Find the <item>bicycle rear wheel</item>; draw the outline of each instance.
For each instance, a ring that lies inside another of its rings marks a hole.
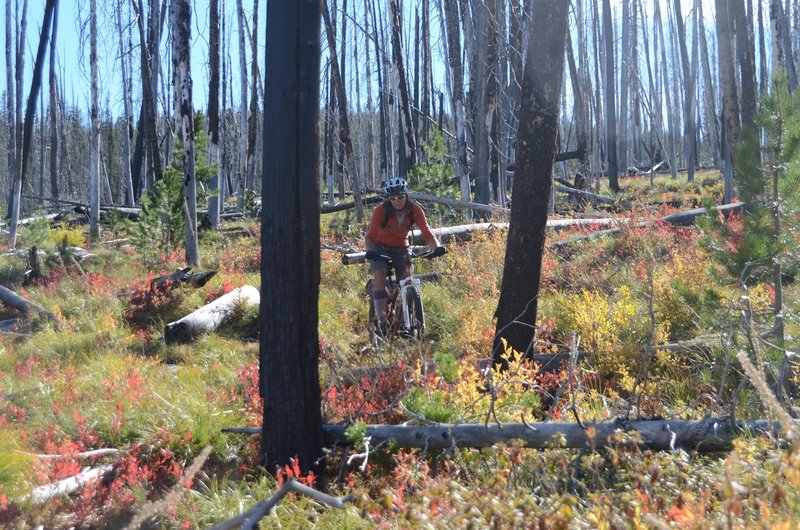
[[[406,290],[406,294],[404,302],[408,310],[409,318],[409,328],[407,332],[410,337],[420,340],[424,337],[425,327],[424,313],[421,298],[419,292],[415,287],[410,287]]]

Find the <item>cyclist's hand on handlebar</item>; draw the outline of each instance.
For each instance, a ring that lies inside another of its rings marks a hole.
[[[443,255],[447,253],[447,248],[444,246],[437,246],[431,253],[426,256],[428,259],[432,259]]]
[[[374,250],[370,249],[371,250],[367,250],[365,254],[365,258],[370,260],[374,260],[379,258],[379,254]]]

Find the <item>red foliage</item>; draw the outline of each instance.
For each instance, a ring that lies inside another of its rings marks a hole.
[[[290,464],[278,469],[276,473],[276,478],[279,488],[287,479],[294,479],[303,484],[310,487],[314,486],[317,479],[316,475],[311,471],[304,475],[300,469],[299,458],[296,456],[290,459]]]
[[[409,387],[404,376],[408,368],[401,363],[397,366],[390,367],[383,371],[379,375],[371,377],[365,376],[355,383],[346,383],[332,386],[324,397],[330,416],[339,419],[353,419],[365,415],[371,415],[371,421],[389,423],[396,423],[404,418],[403,414],[396,410],[396,404]]]
[[[217,299],[222,296],[232,291],[234,288],[233,282],[229,279],[224,279],[219,287],[215,287],[210,284],[206,284],[205,289],[204,295],[204,299],[207,303]]]
[[[259,379],[259,368],[257,363],[246,365],[236,376],[242,387],[242,394],[244,398],[246,411],[254,418],[258,425],[261,424],[263,413],[263,401],[260,394]]]
[[[17,363],[15,370],[17,375],[20,377],[28,377],[32,376],[35,370],[39,367],[40,363],[39,359],[34,354],[26,359],[22,362]]]
[[[183,299],[183,295],[180,290],[171,288],[170,281],[158,285],[153,283],[153,276],[151,272],[144,280],[135,284],[134,289],[129,298],[129,308],[123,312],[123,318],[136,330],[148,330],[159,316],[170,315],[179,307]]]
[[[112,279],[105,275],[93,273],[87,273],[84,278],[85,283],[88,289],[89,290],[96,294],[111,294],[116,289]]]

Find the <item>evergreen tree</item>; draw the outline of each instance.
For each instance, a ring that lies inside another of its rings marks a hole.
[[[185,229],[185,220],[183,212],[183,148],[178,136],[173,149],[173,161],[166,169],[162,178],[143,194],[141,201],[142,209],[138,222],[129,224],[128,231],[138,248],[150,249],[159,253],[182,247],[184,243]],[[207,160],[207,149],[208,139],[202,113],[196,113],[194,119],[195,135],[195,168],[198,185],[198,204],[206,204],[208,196],[215,191],[208,189],[208,185],[217,170],[217,164],[210,164]]]

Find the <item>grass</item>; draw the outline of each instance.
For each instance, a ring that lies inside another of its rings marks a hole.
[[[224,328],[182,345],[165,345],[163,326],[242,284],[259,285],[259,227],[249,224],[251,236],[228,240],[211,232],[202,237],[203,268],[220,272],[200,289],[181,288],[145,303],[142,295],[152,278],[182,266],[179,252],[142,260],[139,249],[89,243],[96,258],[81,268],[46,267],[50,280],[23,289],[24,256],[0,262],[1,282],[59,316],[62,328],[40,322],[29,333],[0,335],[0,524],[25,528],[47,520],[52,527],[121,527],[149,501],[161,499],[179,480],[182,470],[208,445],[212,450],[201,471],[166,512],[147,523],[158,528],[207,527],[237,515],[275,492],[278,483],[260,468],[258,436],[223,434],[221,428],[261,424],[257,344],[253,335],[256,312],[243,310]],[[509,373],[494,375],[492,396],[480,368],[491,347],[505,251],[505,233],[484,234],[465,244],[451,244],[448,256],[418,265],[417,273],[441,272],[441,280],[422,284],[428,335],[422,344],[398,341],[373,351],[367,333],[366,265],[343,267],[336,252],[323,250],[319,304],[322,388],[325,414],[329,421],[398,422],[483,422],[492,412],[502,421],[539,421],[550,415],[557,421],[608,421],[624,413],[649,344],[723,333],[736,323],[740,288],[713,268],[694,231],[654,225],[644,228],[627,227],[617,236],[588,240],[562,251],[547,250],[539,303],[540,353],[564,349],[575,331],[590,356],[579,366],[575,390],[566,389],[556,404],[553,399],[566,380],[566,373],[544,374],[525,360],[513,359]],[[800,452],[795,445],[781,445],[762,438],[741,438],[730,454],[706,456],[694,452],[656,453],[634,447],[624,433],[619,446],[598,451],[530,450],[513,443],[480,450],[414,451],[388,446],[373,450],[364,472],[343,448],[329,448],[326,485],[333,495],[355,494],[346,510],[331,510],[301,496],[283,500],[261,526],[338,528],[467,526],[604,528],[672,524],[690,527],[779,526],[800,518]],[[692,358],[656,350],[637,388],[641,416],[691,419],[734,412],[740,419],[766,416],[759,394],[742,378],[738,361],[718,347]],[[660,176],[652,189],[646,179],[623,179],[624,194],[644,204],[719,193],[714,174],[698,174],[695,185]],[[30,489],[105,463],[116,464],[113,482],[89,487],[82,494],[34,508],[25,499]],[[361,246],[359,228],[345,212],[322,219],[326,244]],[[59,240],[83,237],[75,231],[35,225],[23,233],[23,245],[35,241],[47,252],[55,252]],[[769,328],[769,288],[748,285],[762,333]],[[787,330],[797,336],[798,286],[785,287]],[[76,454],[105,446],[120,449],[120,456],[83,460]],[[771,385],[782,357],[772,350],[760,365]],[[667,210],[664,206],[640,208],[635,215],[657,217]],[[358,369],[373,369],[375,376],[354,377]],[[59,460],[41,460],[39,454],[58,454]],[[748,348],[739,333],[736,348]],[[575,414],[565,407],[574,398]],[[732,364],[722,382],[725,363]]]

